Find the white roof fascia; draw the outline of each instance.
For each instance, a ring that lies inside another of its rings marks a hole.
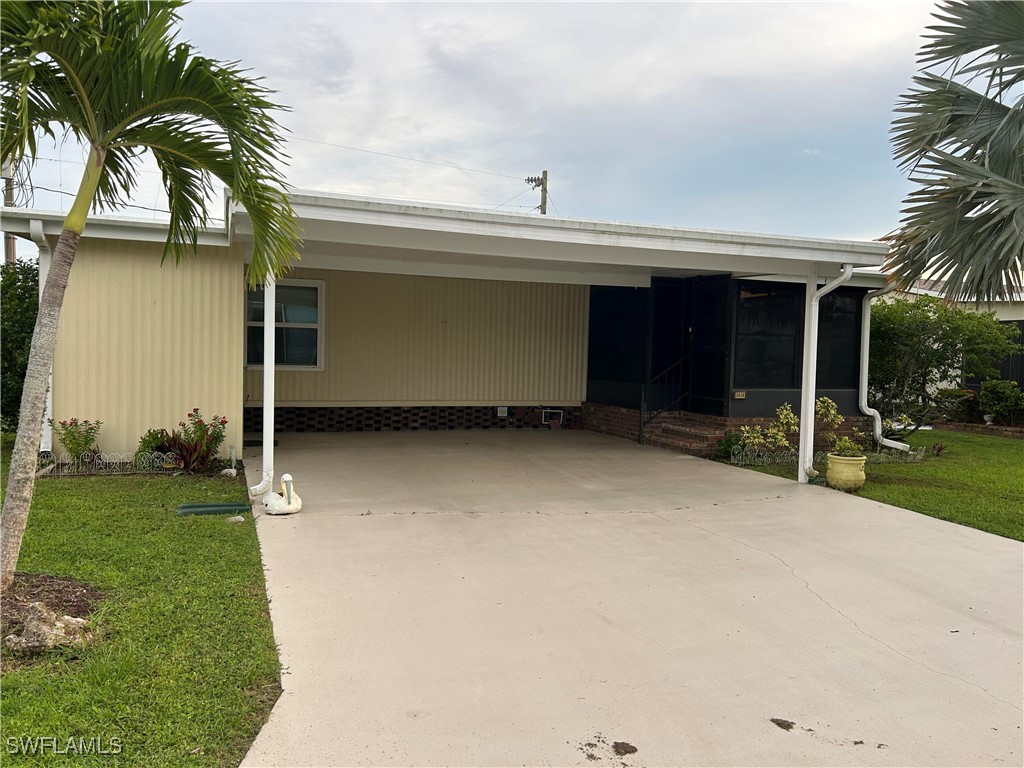
[[[89,218],[83,236],[98,239],[127,240],[149,242],[166,242],[168,227],[166,222],[115,217],[94,216]],[[1,207],[0,212],[0,229],[7,233],[29,238],[30,221],[41,221],[44,234],[48,237],[59,238],[67,214],[33,209]],[[198,245],[226,247],[230,244],[227,233],[224,229],[208,228],[199,232]]]
[[[365,198],[294,193],[291,198],[307,241],[317,240],[405,248],[507,256],[527,259],[537,258],[668,269],[679,268],[805,274],[811,262],[827,268],[823,274],[838,270],[840,265],[879,266],[889,251],[883,243],[752,234],[510,214],[487,211],[379,201]],[[248,234],[251,228],[240,222],[245,210],[235,210],[238,234]]]
[[[616,271],[596,269],[589,266],[583,269],[572,269],[570,264],[566,269],[530,268],[527,263],[522,266],[508,266],[474,265],[423,260],[410,260],[349,256],[319,253],[306,251],[292,267],[304,269],[326,269],[346,271],[505,281],[636,287],[649,287],[651,282],[650,270],[634,269]]]

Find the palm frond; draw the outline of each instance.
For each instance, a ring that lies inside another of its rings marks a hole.
[[[899,286],[908,288],[922,273],[947,283],[946,298],[959,301],[983,301],[1008,300],[1024,292],[1024,186],[956,156],[936,150],[921,164],[923,175],[912,179],[923,185],[908,197],[900,230],[886,237],[891,247],[888,269]]]
[[[978,75],[987,78],[992,92],[1003,93],[1024,82],[1024,3],[1019,0],[947,0],[941,2],[934,16],[939,23],[928,28],[931,33],[924,37],[930,41],[923,46],[919,58],[923,66],[928,67],[945,63],[954,63],[954,73],[970,78]]]
[[[924,71],[914,78],[914,87],[900,97],[892,127],[894,155],[918,187],[905,199],[901,227],[884,238],[891,246],[888,268],[897,283],[906,288],[923,275],[945,282],[946,299],[980,302],[1012,298],[1024,292],[1024,97],[1010,98],[1024,81],[1024,1],[970,2],[948,0],[941,2],[919,58],[925,66],[949,65],[946,74]],[[984,93],[972,87],[978,80],[984,83]]]
[[[67,4],[52,1],[5,4],[0,36],[3,82],[0,98],[3,121],[0,146],[4,158],[35,156],[37,133],[70,134],[93,149],[103,165],[93,203],[99,210],[116,208],[129,200],[136,186],[141,154],[151,150],[163,175],[171,212],[165,254],[178,259],[195,248],[199,231],[208,223],[215,177],[230,189],[233,199],[246,208],[253,222],[253,252],[247,277],[256,284],[270,274],[281,274],[297,256],[298,231],[279,167],[286,158],[281,148],[282,129],[272,115],[284,109],[271,100],[272,92],[235,63],[222,63],[200,56],[190,44],[175,42],[180,1],[111,3],[100,0]]]
[[[979,93],[955,81],[927,73],[914,77],[914,82],[918,87],[901,96],[896,108],[898,116],[892,123],[894,154],[902,167],[912,166],[931,148],[942,149],[1008,174],[1012,174],[1015,165],[1019,166],[1021,148],[1024,144],[1024,104],[1009,105]]]

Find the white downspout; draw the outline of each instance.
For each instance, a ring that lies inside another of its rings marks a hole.
[[[811,267],[807,280],[801,399],[798,482],[805,483],[818,474],[813,468],[817,356],[819,302],[821,298],[849,280],[854,272],[851,264],[843,264],[843,272],[837,277],[818,290],[817,285],[817,264]]]
[[[908,452],[911,447],[907,444],[882,437],[882,418],[878,411],[868,406],[868,392],[870,333],[871,301],[875,298],[889,293],[895,289],[895,283],[890,283],[884,288],[867,293],[862,300],[862,318],[860,352],[859,404],[860,412],[873,418],[873,433],[876,443],[880,446]]]
[[[49,243],[44,234],[42,221],[33,219],[29,223],[30,237],[39,249],[38,258],[39,271],[38,278],[38,288],[40,300],[42,296],[51,263],[52,253]],[[53,432],[49,422],[53,417],[53,378],[51,365],[48,377],[48,381],[43,424],[42,425],[39,451],[50,453],[53,448]]]
[[[262,456],[263,469],[261,483],[248,489],[251,498],[258,498],[270,491],[273,485],[274,469],[275,372],[276,364],[276,278],[271,274],[266,277],[264,285],[264,310],[263,381],[262,407],[263,415]]]

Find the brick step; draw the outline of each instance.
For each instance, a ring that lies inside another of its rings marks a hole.
[[[657,424],[654,429],[665,436],[685,439],[698,442],[715,444],[724,437],[724,433],[712,427],[678,423]]]
[[[685,411],[664,411],[653,419],[652,424],[680,424],[709,429],[717,430],[721,430],[725,428],[725,420],[715,417],[709,417]]]
[[[716,447],[713,443],[709,443],[678,437],[669,436],[655,432],[647,436],[645,440],[647,445],[700,457],[709,457],[715,453]]]

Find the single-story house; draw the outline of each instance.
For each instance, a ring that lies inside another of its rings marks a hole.
[[[177,266],[160,260],[166,228],[152,221],[99,217],[89,220],[68,285],[52,372],[52,416],[104,420],[100,448],[130,452],[147,428],[175,426],[192,407],[229,418],[227,445],[242,446],[244,431],[259,432],[270,417],[277,431],[508,428],[555,422],[699,452],[722,429],[772,417],[782,401],[806,412],[816,395],[828,395],[852,418],[868,413],[865,396],[868,293],[886,289],[878,270],[888,250],[881,243],[739,233],[551,217],[313,193],[291,195],[302,231],[301,261],[287,275],[258,290],[247,290],[244,274],[253,231],[246,211],[228,198],[224,226],[202,232],[196,257]],[[62,214],[5,208],[2,229],[37,242],[43,276],[61,226]],[[270,348],[276,366],[264,369]]]

